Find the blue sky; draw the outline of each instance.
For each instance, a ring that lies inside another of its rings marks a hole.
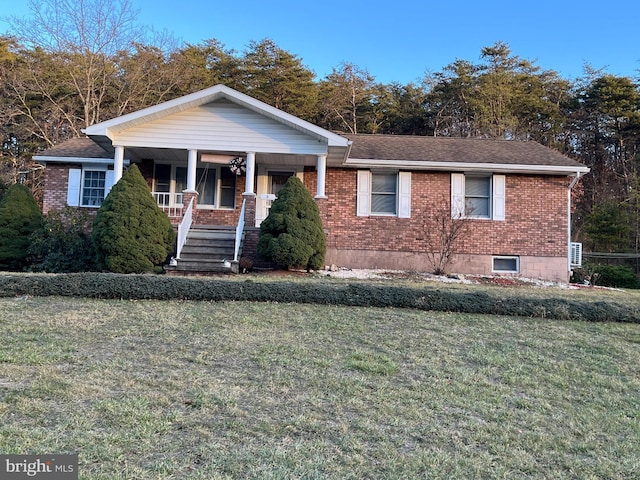
[[[274,0],[270,2],[250,0],[131,0],[139,12],[139,22],[159,30],[166,29],[182,41],[196,44],[211,38],[218,39],[228,48],[243,52],[251,40],[271,39],[280,47],[295,55],[321,79],[343,62],[349,62],[367,70],[381,83],[397,82],[404,84],[422,79],[427,71],[438,72],[457,58],[477,62],[482,48],[503,40],[516,56],[534,61],[542,69],[558,71],[563,78],[574,79],[583,75],[585,62],[610,74],[640,77],[640,3],[636,0],[611,0],[607,2],[591,0],[538,0],[534,2],[515,0],[456,1],[410,0],[391,2],[335,0]],[[0,16],[28,14],[27,0],[0,0]],[[0,20],[0,32],[6,32],[7,24]]]

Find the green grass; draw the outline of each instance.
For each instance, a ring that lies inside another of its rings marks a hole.
[[[4,453],[79,453],[81,479],[353,478],[480,478],[629,479],[640,471],[640,328],[638,324],[594,323],[426,312],[412,310],[237,302],[228,303],[90,300],[61,297],[0,298],[0,451]]]

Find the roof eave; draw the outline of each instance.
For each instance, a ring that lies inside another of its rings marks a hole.
[[[107,165],[115,163],[113,158],[107,158],[73,157],[39,156],[33,156],[32,159],[37,162],[41,163],[45,165],[48,163],[65,163],[84,164]],[[129,161],[125,159],[124,163],[128,165]]]
[[[479,172],[486,173],[490,172],[511,173],[537,174],[558,175],[570,175],[578,173],[584,174],[590,171],[588,167],[580,165],[573,166],[567,165],[535,165],[513,164],[487,163],[457,162],[442,162],[407,160],[384,160],[348,158],[344,164],[346,166],[378,168],[395,168],[417,170],[453,171],[470,172]]]

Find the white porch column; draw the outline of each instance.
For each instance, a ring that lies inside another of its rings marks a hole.
[[[317,158],[317,192],[315,198],[327,198],[325,194],[326,170],[326,155],[319,155]]]
[[[247,152],[246,165],[246,180],[245,191],[242,195],[255,195],[254,183],[255,171],[255,152]]]
[[[192,149],[188,151],[188,157],[187,180],[187,191],[192,192],[196,192],[196,179],[197,157],[197,150]]]
[[[124,153],[124,146],[115,146],[114,165],[114,184],[118,182],[122,177],[123,173]]]

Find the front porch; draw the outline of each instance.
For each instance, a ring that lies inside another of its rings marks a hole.
[[[346,160],[351,143],[347,138],[331,132],[223,85],[216,86],[88,127],[83,132],[113,158],[113,183],[121,178],[126,161],[138,164],[160,206],[165,210],[179,230],[176,261],[180,264],[182,250],[192,228],[201,225],[235,228],[239,239],[234,248],[234,261],[238,260],[242,243],[244,254],[248,254],[249,232],[255,232],[268,213],[271,204],[279,189],[290,175],[298,175],[317,199],[325,198],[326,165],[342,165]]]
[[[298,176],[318,200],[325,199],[326,156],[293,155],[286,159],[281,155],[277,163],[257,155],[248,154],[241,170],[231,173],[227,157],[219,154],[215,155],[219,163],[207,165],[210,154],[197,154],[195,162],[188,162],[186,167],[179,163],[168,164],[163,160],[142,162],[141,167],[158,205],[169,217],[177,232],[176,253],[166,271],[172,274],[238,273],[240,257],[245,256],[253,266],[264,267],[272,265],[258,258],[257,251],[260,224],[268,215],[270,207],[279,190],[291,175]],[[192,185],[188,179],[193,168],[196,174]],[[180,190],[185,183],[187,188]]]

